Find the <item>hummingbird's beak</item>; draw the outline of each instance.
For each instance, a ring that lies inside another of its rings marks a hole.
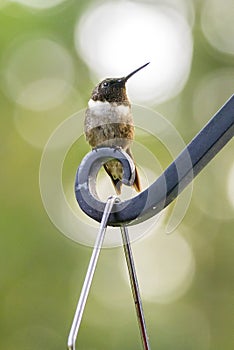
[[[135,70],[129,74],[124,78],[124,83],[131,77],[136,73],[148,65],[150,62],[147,63]]]

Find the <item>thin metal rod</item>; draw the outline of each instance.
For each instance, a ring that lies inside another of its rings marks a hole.
[[[117,197],[113,196],[108,198],[103,214],[98,234],[95,243],[89,264],[86,275],[83,285],[79,300],[77,306],[73,321],[68,338],[68,342],[67,345],[69,350],[75,350],[75,345],[78,332],[81,322],[84,310],[89,292],[96,267],[99,255],[104,239],[106,229],[109,216],[116,199]]]
[[[136,310],[138,323],[140,331],[143,347],[144,350],[150,350],[149,338],[148,338],[146,326],[143,309],[137,277],[132,253],[128,231],[127,227],[123,226],[120,227],[122,236],[124,251],[128,269],[131,286],[134,302]]]

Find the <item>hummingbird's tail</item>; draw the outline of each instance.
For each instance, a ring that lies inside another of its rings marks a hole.
[[[137,192],[141,192],[142,189],[141,188],[140,179],[138,171],[136,165],[135,166],[135,178],[133,186],[134,186],[134,187]],[[126,151],[134,161],[134,158],[130,148],[129,148],[127,149],[126,150]]]
[[[141,192],[142,189],[141,188],[140,180],[138,172],[137,167],[135,167],[135,178],[134,183],[133,185],[135,189],[137,192]]]

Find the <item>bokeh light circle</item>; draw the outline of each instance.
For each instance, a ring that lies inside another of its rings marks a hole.
[[[88,65],[91,71],[101,79],[105,77],[123,76],[148,61],[152,62],[148,67],[128,81],[131,98],[140,102],[159,103],[167,100],[178,94],[183,88],[189,75],[191,65],[193,46],[193,41],[190,27],[184,17],[177,11],[168,6],[143,4],[144,3],[123,2],[107,2],[89,9],[78,22],[75,29],[75,45],[78,53]]]
[[[8,0],[1,0],[0,3],[0,9],[3,8],[9,4]]]
[[[233,145],[232,141],[225,147],[225,157],[222,157],[222,153],[218,155],[205,170],[206,172],[206,176],[199,176],[195,183],[196,189],[194,192],[193,196],[198,209],[203,213],[215,220],[230,220],[233,216],[233,211],[230,205],[230,196],[227,190],[228,182],[230,185],[230,180],[228,180],[228,176],[233,159]],[[221,68],[213,71],[202,78],[194,91],[193,104],[193,116],[199,127],[203,127],[208,121],[212,115],[216,113],[225,102],[233,94],[234,68]]]
[[[233,41],[234,33],[234,8],[232,0],[225,0],[225,2],[218,0],[206,0],[203,5],[201,16],[201,26],[204,34],[209,43],[216,49],[224,53],[230,54],[234,55],[234,39]]]
[[[44,9],[48,9],[56,6],[68,0],[48,0],[44,1],[40,0],[10,0],[13,2],[36,9],[40,10]]]
[[[78,91],[71,87],[70,91],[64,98],[61,103],[52,108],[45,110],[34,110],[18,105],[16,105],[14,113],[14,124],[19,135],[28,143],[32,146],[41,149],[43,149],[47,141],[51,134],[58,125],[68,117],[75,112],[80,109],[81,103]]]
[[[74,192],[73,193],[75,175],[78,165],[84,156],[83,151],[76,150],[76,163],[74,163],[74,177],[70,180],[69,185],[70,190],[65,193],[62,177],[64,163],[71,148],[76,141],[83,138],[83,131],[84,109],[64,121],[53,133],[45,146],[42,157],[40,167],[40,190],[44,206],[51,220],[60,231],[73,240],[83,244],[93,246],[96,237],[98,224],[91,219],[86,217],[80,210],[76,202]],[[169,153],[173,160],[185,147],[184,142],[175,128],[164,118],[153,110],[141,106],[133,105],[132,107],[135,127],[140,129],[159,140]],[[188,208],[191,199],[192,189],[192,182],[182,194],[176,200],[172,211],[167,221],[166,232],[172,232],[177,227],[183,218]],[[158,221],[158,216],[153,216],[151,219],[139,225],[132,226],[130,233],[131,239],[135,240],[148,232],[150,227]],[[118,229],[117,235],[115,229],[115,235],[109,235],[105,242],[105,246],[112,247],[123,243]],[[152,163],[156,164],[156,172],[154,181],[161,170],[154,157],[150,156],[149,159],[150,164],[143,164],[144,170],[148,169],[152,169]],[[141,159],[138,160],[133,148],[135,159],[141,169]],[[140,152],[147,152],[147,149],[143,146],[139,145]],[[107,197],[113,194],[113,187]],[[178,178],[180,178],[180,170],[178,167]],[[187,162],[191,162],[189,155]],[[144,161],[148,158],[144,155]]]
[[[151,236],[144,240],[135,243],[134,248],[134,256],[138,262],[137,269],[139,279],[144,287],[142,294],[143,298],[149,302],[166,303],[174,301],[183,295],[188,289],[193,279],[195,271],[195,262],[193,253],[190,246],[183,237],[177,231],[171,236],[165,235],[162,230],[156,234]]]
[[[228,175],[227,190],[228,198],[234,209],[234,161],[233,163],[230,170]]]
[[[199,127],[203,127],[213,114],[215,114],[220,108],[230,97],[233,93],[234,69],[230,67],[215,70],[203,76],[199,82],[194,90],[193,103],[193,116]]]
[[[177,11],[186,19],[188,23],[191,27],[194,25],[195,17],[195,12],[193,0],[162,0],[158,1],[152,0],[145,0],[143,4],[151,4],[155,5],[155,3],[157,3],[156,5],[165,6],[165,7],[173,9]],[[142,0],[138,0],[134,1],[137,2],[142,3]]]
[[[233,158],[234,150],[233,146],[234,144],[232,139],[226,146],[224,150],[219,154],[216,157],[209,165],[205,170],[206,173],[205,176],[199,176],[196,181],[193,194],[194,201],[198,209],[204,214],[208,216],[214,220],[232,220],[234,216],[234,211],[230,201],[230,195],[229,191],[231,188],[231,182],[230,177],[232,173],[231,166],[233,162]],[[223,157],[222,152],[225,152],[225,157]]]
[[[50,109],[60,104],[64,100],[71,89],[74,79],[74,67],[72,58],[67,49],[57,42],[48,38],[38,36],[35,38],[24,38],[15,42],[5,51],[3,59],[1,63],[2,79],[2,86],[3,92],[7,94],[14,102],[28,109],[39,111]]]

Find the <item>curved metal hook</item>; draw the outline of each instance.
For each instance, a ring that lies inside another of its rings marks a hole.
[[[117,226],[137,224],[155,215],[174,200],[179,194],[193,179],[228,142],[234,135],[234,94],[196,136],[190,143],[151,186],[139,194],[135,197],[125,201],[115,204],[109,218],[108,225]],[[100,168],[105,162],[111,158],[116,158],[123,164],[124,172],[124,183],[131,185],[134,179],[134,165],[131,159],[124,151],[110,148],[101,148],[87,154],[78,168],[75,183],[75,192],[78,203],[83,211],[93,219],[100,222],[104,211],[105,203],[98,198],[95,187],[97,174]]]
[[[77,171],[75,183],[75,188],[76,198],[81,208],[85,213],[93,218],[98,221],[101,220],[106,203],[105,203],[100,200],[96,191],[96,179],[99,171],[103,164],[109,160],[114,158],[119,160],[122,164],[123,168],[123,183],[129,186],[133,185],[135,176],[135,166],[133,161],[131,157],[125,152],[121,149],[117,148],[102,147],[94,150],[87,154],[83,159]],[[111,210],[115,212],[115,209]],[[111,221],[109,219],[108,223]]]

